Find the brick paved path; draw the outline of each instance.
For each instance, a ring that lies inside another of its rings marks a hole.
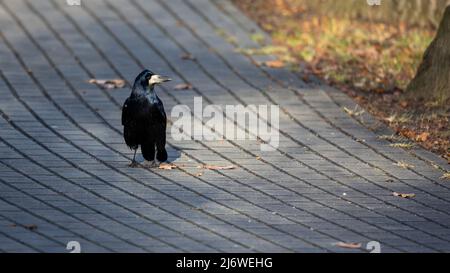
[[[368,241],[379,241],[383,252],[431,252],[450,251],[450,184],[440,179],[447,164],[436,156],[420,149],[407,151],[391,147],[377,136],[391,133],[380,126],[376,132],[369,130],[377,122],[367,115],[363,122],[350,117],[342,110],[344,106],[353,109],[353,102],[338,92],[322,86],[309,87],[287,70],[260,67],[256,64],[273,57],[267,56],[244,56],[236,49],[258,47],[251,37],[258,28],[227,1],[185,0],[82,1],[82,6],[68,6],[64,0],[0,0],[0,252],[66,252],[67,241],[78,241],[85,252],[323,252],[364,252]],[[174,81],[158,91],[168,111],[176,104],[193,105],[193,96],[203,96],[203,104],[280,104],[280,145],[275,152],[261,152],[257,141],[175,141],[169,137],[168,149],[170,158],[180,168],[173,170],[131,168],[127,165],[133,154],[124,144],[121,133],[120,108],[130,89],[104,90],[86,82],[91,78],[122,78],[130,81],[145,67],[172,77]],[[197,176],[201,164],[236,165],[236,170],[203,170],[203,175]],[[339,241],[362,243],[362,249],[352,250],[334,246]],[[188,82],[194,86],[193,90],[173,91],[172,85]],[[416,197],[408,199],[393,196],[392,192],[415,193]],[[415,166],[405,170],[393,164],[401,160]],[[195,60],[184,60],[180,57],[189,53]]]

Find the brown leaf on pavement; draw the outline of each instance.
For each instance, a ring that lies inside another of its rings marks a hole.
[[[165,163],[162,163],[159,165],[159,169],[169,170],[176,169],[177,167],[176,165],[172,164]]]
[[[403,193],[393,192],[393,196],[404,198],[411,198],[415,197],[415,194],[411,193]]]
[[[193,88],[193,86],[191,84],[187,83],[181,83],[183,84],[178,84],[174,86],[174,90],[188,90]]]
[[[31,225],[25,225],[24,227],[29,230],[33,231],[37,229],[37,225],[33,224],[29,224]]]
[[[192,55],[188,53],[184,53],[186,54],[181,55],[181,59],[186,60],[195,60],[196,58]]]
[[[235,169],[235,166],[231,165],[227,166],[223,166],[209,165],[203,165],[198,167],[200,167],[200,168],[212,170],[228,170]]]
[[[284,62],[280,60],[271,60],[273,61],[269,61],[263,62],[263,66],[264,65],[271,68],[281,68],[285,66]]]
[[[125,80],[121,79],[90,79],[88,82],[92,84],[96,84],[98,86],[102,88],[109,89],[121,88],[125,87],[126,83]]]
[[[357,249],[361,248],[362,244],[360,243],[349,243],[339,242],[335,244],[337,246],[343,248],[353,249]]]

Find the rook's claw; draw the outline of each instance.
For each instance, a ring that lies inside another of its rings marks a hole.
[[[134,168],[138,167],[138,165],[139,165],[137,161],[132,161],[129,165],[129,167]]]
[[[153,161],[149,161],[145,160],[142,164],[143,167],[146,168],[153,168],[158,166],[156,165],[154,159]]]

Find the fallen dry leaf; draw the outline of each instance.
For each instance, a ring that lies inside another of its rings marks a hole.
[[[181,83],[183,84],[178,84],[174,86],[174,90],[187,90],[192,89],[192,85],[187,83]]]
[[[415,197],[415,194],[411,193],[403,193],[393,192],[393,196],[405,198],[411,198]]]
[[[446,174],[445,172],[441,178],[442,179],[449,179],[450,181],[450,172],[446,172]]]
[[[88,82],[92,84],[95,84],[100,87],[107,89],[121,88],[125,87],[126,83],[123,79],[90,79]]]
[[[188,53],[181,55],[181,59],[186,60],[195,60],[195,57],[192,55]]]
[[[201,166],[200,167],[200,168],[212,170],[226,170],[235,169],[235,166],[231,165],[227,166],[223,166],[209,165],[203,165]]]
[[[405,137],[412,139],[416,138],[416,133],[412,130],[408,129],[404,128],[406,129],[402,129],[398,132]]]
[[[25,228],[29,230],[33,231],[37,229],[37,225],[33,224],[29,225],[24,225]]]
[[[177,20],[176,23],[177,26],[180,27],[184,27],[185,25],[183,21],[179,20]]]
[[[162,163],[159,165],[159,169],[169,170],[176,169],[177,167],[176,165],[172,164],[165,163]]]
[[[342,248],[357,249],[361,248],[362,244],[360,243],[349,243],[339,242],[335,244],[337,246]]]
[[[422,133],[416,136],[416,141],[422,142],[426,142],[428,139],[430,135],[431,134],[427,132],[423,132],[425,133]]]
[[[264,65],[271,68],[281,68],[285,66],[284,62],[280,60],[271,60],[273,61],[269,61],[263,62],[263,66]]]
[[[408,102],[403,100],[404,101],[400,101],[399,103],[402,108],[406,108],[408,106]]]

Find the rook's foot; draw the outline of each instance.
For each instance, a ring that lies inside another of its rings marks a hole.
[[[168,162],[164,161],[155,160],[156,164],[155,162],[156,166],[160,167],[159,166],[163,163],[167,163]]]
[[[137,161],[132,161],[129,165],[129,167],[134,168],[138,167],[138,165],[139,165]]]
[[[155,164],[155,161],[149,161],[145,160],[142,164],[143,167],[146,168],[152,168],[157,166],[159,166]]]

